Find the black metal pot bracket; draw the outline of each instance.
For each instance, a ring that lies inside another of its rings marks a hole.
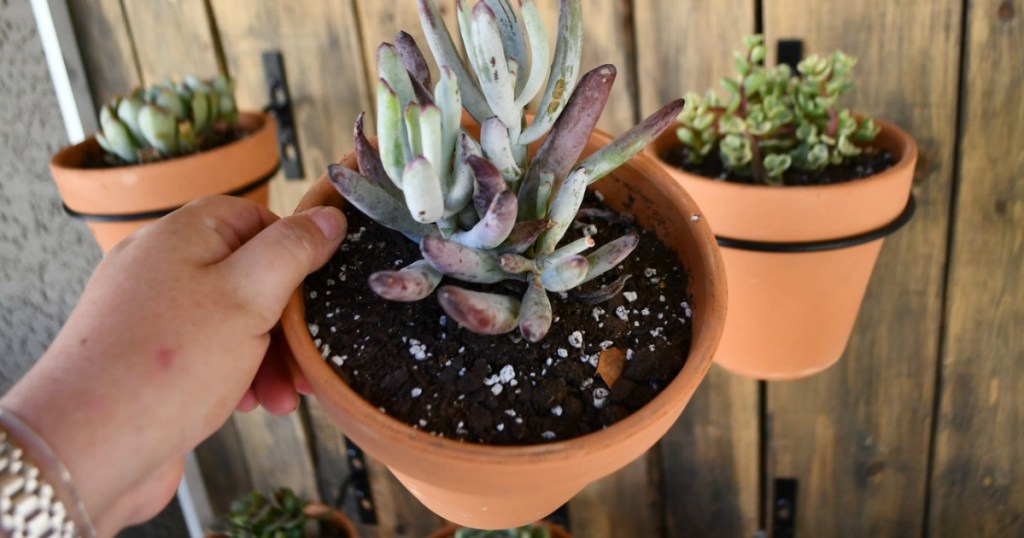
[[[273,114],[277,123],[277,137],[279,157],[287,179],[292,180],[302,180],[305,176],[303,162],[297,138],[292,103],[284,65],[283,54],[278,50],[270,50],[262,52],[262,60],[267,90],[271,103],[264,109]]]
[[[357,512],[360,523],[367,525],[378,525],[378,519],[369,479],[365,456],[361,448],[354,444],[346,436],[345,441],[347,463],[349,467],[349,475],[341,486],[334,506],[343,507],[349,491],[353,493]]]
[[[772,506],[772,538],[793,538],[795,534],[795,527],[797,507],[798,480],[790,478],[775,478],[774,483],[774,496]]]
[[[894,220],[879,228],[855,235],[834,239],[804,242],[769,242],[753,241],[720,236],[715,236],[720,247],[741,250],[776,253],[806,253],[841,249],[856,246],[883,238],[897,231],[911,220],[916,208],[915,197],[911,194],[904,209]]]

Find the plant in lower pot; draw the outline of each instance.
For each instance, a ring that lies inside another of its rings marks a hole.
[[[255,491],[233,501],[226,517],[225,530],[207,534],[211,537],[223,536],[234,538],[293,538],[318,537],[357,538],[358,534],[352,522],[340,511],[323,504],[301,497],[289,488],[278,488],[268,495]]]
[[[454,525],[447,526],[431,534],[428,538],[570,538],[569,533],[561,527],[548,522],[544,521],[538,523],[525,525],[518,528],[494,530],[482,530]]]
[[[511,528],[542,519],[590,482],[619,469],[643,453],[668,430],[706,372],[723,322],[724,285],[715,241],[688,196],[650,158],[639,153],[681,110],[682,102],[672,102],[615,140],[594,129],[616,74],[612,66],[600,66],[577,80],[582,32],[580,0],[560,1],[558,38],[549,71],[545,36],[535,4],[525,0],[517,13],[507,1],[458,2],[458,14],[469,66],[460,58],[432,0],[420,0],[419,13],[441,76],[433,85],[419,48],[406,33],[378,49],[377,146],[362,135],[362,118],[356,121],[354,153],[330,168],[305,197],[298,208],[348,203],[349,235],[336,256],[295,293],[282,319],[290,346],[324,408],[345,434],[384,463],[422,503],[447,519],[477,529]],[[524,107],[544,87],[539,112],[530,119]]]
[[[913,211],[910,189],[918,150],[911,136],[891,124],[857,115],[838,105],[839,97],[850,89],[854,59],[838,51],[826,57],[810,56],[800,62],[794,74],[788,66],[764,67],[765,46],[761,35],[745,38],[745,51],[735,53],[737,77],[721,81],[728,97],[688,95],[676,129],[664,132],[649,148],[702,207],[722,246],[730,287],[727,325],[714,361],[731,371],[760,379],[796,379],[822,371],[840,358],[848,340],[884,236],[905,223]]]
[[[189,76],[179,83],[170,81],[134,90],[129,96],[117,96],[101,107],[99,114],[101,132],[81,143],[62,149],[51,158],[50,167],[68,215],[85,220],[101,249],[106,252],[131,232],[195,198],[212,194],[235,194],[267,204],[267,183],[278,167],[274,121],[268,114],[238,112],[235,102],[233,81],[222,77],[204,80]]]

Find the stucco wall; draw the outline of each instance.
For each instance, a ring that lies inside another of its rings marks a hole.
[[[47,168],[48,157],[68,141],[28,0],[0,0],[0,391],[5,391],[26,371],[54,337],[79,296],[92,269],[101,257],[84,225],[65,216],[61,209],[60,200]]]

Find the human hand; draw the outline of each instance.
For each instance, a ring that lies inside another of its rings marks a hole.
[[[303,390],[306,380],[290,376],[285,345],[272,340],[271,333],[291,293],[308,273],[322,266],[341,243],[347,225],[336,208],[315,208],[281,220],[264,207],[242,199],[222,196],[201,199],[144,228],[115,247],[100,263],[66,324],[41,360],[0,402],[36,430],[47,441],[68,468],[80,496],[101,534],[110,534],[126,524],[148,519],[167,503],[177,486],[183,456],[227,421],[234,408],[249,409],[260,403],[276,414],[293,410],[297,404],[294,385]]]

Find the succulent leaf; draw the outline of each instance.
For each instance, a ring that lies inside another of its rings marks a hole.
[[[372,183],[383,189],[395,199],[404,201],[404,195],[390,178],[384,168],[377,150],[366,137],[363,131],[364,113],[359,113],[354,129],[354,151],[358,165],[359,173]]]
[[[577,168],[564,180],[554,198],[548,216],[552,223],[552,228],[543,234],[538,243],[540,254],[546,254],[552,252],[565,233],[574,218],[582,202],[589,180],[589,174],[585,168]]]
[[[115,154],[122,159],[129,162],[135,162],[138,148],[125,124],[117,119],[109,106],[103,106],[100,112],[100,121],[102,132],[97,136],[97,140],[105,150]]]
[[[493,115],[481,91],[458,52],[450,34],[436,5],[433,0],[418,0],[418,7],[421,23],[430,48],[439,68],[446,65],[453,70],[461,91],[464,106],[471,116],[479,122]]]
[[[614,240],[602,246],[586,257],[589,263],[588,268],[588,272],[583,282],[589,281],[603,274],[616,266],[624,260],[628,255],[634,251],[639,242],[639,236],[635,233],[630,233]]]
[[[509,253],[499,255],[499,263],[502,269],[509,273],[516,274],[539,271],[537,264],[533,259],[517,254]]]
[[[666,105],[647,118],[583,160],[578,166],[588,170],[591,184],[600,179],[620,166],[645,147],[665,129],[671,124],[683,106],[683,100],[679,99]]]
[[[470,331],[480,334],[503,334],[511,331],[516,328],[520,306],[520,302],[514,298],[502,295],[466,290],[455,286],[447,285],[438,289],[438,300],[442,307],[449,316]]]
[[[525,221],[517,222],[504,242],[495,249],[498,253],[508,253],[521,254],[525,252],[536,242],[540,235],[551,228],[551,221],[547,220],[529,220]]]
[[[479,80],[481,88],[491,110],[507,127],[514,128],[519,125],[521,111],[515,108],[514,84],[510,81],[509,71],[495,14],[485,2],[479,2],[473,9],[472,32],[473,41],[467,51]]]
[[[505,190],[494,197],[488,209],[479,222],[466,232],[457,232],[451,236],[451,239],[471,248],[482,249],[493,249],[502,243],[510,234],[515,224],[517,212],[517,202],[515,194],[509,190]]]
[[[178,131],[176,118],[162,108],[154,105],[146,104],[140,110],[138,118],[140,130],[148,144],[163,154],[172,156],[177,150],[177,137]]]
[[[421,223],[431,223],[435,222],[443,217],[444,209],[443,201],[439,179],[429,161],[423,157],[416,157],[407,163],[402,178],[403,191],[405,195],[406,204],[413,219]]]
[[[545,288],[540,278],[535,277],[530,279],[529,284],[522,301],[519,316],[519,328],[522,335],[528,342],[539,342],[549,331],[553,318],[552,308]]]
[[[391,195],[381,187],[354,171],[339,164],[333,164],[328,167],[328,177],[337,190],[351,203],[366,215],[385,226],[417,240],[433,231],[431,227],[414,220],[405,204]]]
[[[400,109],[405,110],[410,103],[418,103],[410,76],[395,46],[388,43],[382,43],[377,50],[377,64],[378,74],[397,95]]]
[[[395,47],[397,52],[400,57],[405,68],[414,81],[425,87],[429,87],[431,83],[429,67],[413,36],[401,30],[395,37]]]
[[[405,149],[409,144],[403,128],[402,113],[397,95],[384,79],[379,79],[377,86],[377,129],[379,144],[379,152],[382,164],[388,175],[398,188],[402,188],[402,177],[405,165],[404,155],[412,151]]]
[[[522,172],[517,164],[512,152],[508,129],[498,117],[494,116],[484,121],[481,127],[481,147],[485,157],[493,163],[500,170],[502,178],[509,184],[511,188],[515,189]]]
[[[501,269],[499,256],[494,252],[470,248],[453,241],[446,240],[436,236],[424,236],[420,242],[421,252],[426,260],[442,274],[467,282],[480,283],[494,283],[510,278],[510,275]]]
[[[514,63],[518,66],[526,66],[528,58],[525,42],[516,12],[508,0],[482,0],[488,6],[494,14],[497,22],[503,51],[510,64]],[[516,87],[517,92],[522,85]]]
[[[482,157],[482,151],[473,139],[464,131],[460,130],[458,134],[454,164],[454,169],[451,175],[451,182],[445,197],[445,217],[451,217],[467,208],[474,216],[479,217],[470,203],[473,198],[475,182],[475,177],[471,166],[466,159],[470,156]],[[463,219],[459,219],[472,227],[475,220],[471,223]]]
[[[548,259],[555,260],[565,256],[577,255],[594,246],[595,242],[591,236],[584,236],[563,246],[551,252],[546,258]]]
[[[404,302],[418,301],[428,296],[438,286],[443,276],[425,260],[420,259],[398,271],[380,271],[372,274],[369,279],[369,285],[375,293],[388,300]]]
[[[542,284],[548,291],[561,292],[574,288],[584,282],[588,272],[589,262],[586,257],[579,255],[573,255],[560,258],[556,260],[545,262],[541,277]]]
[[[523,130],[516,143],[526,145],[539,139],[552,126],[564,107],[568,98],[574,87],[579,71],[582,57],[583,26],[581,0],[560,0],[559,6],[558,31],[554,56],[545,91],[536,116],[530,126]]]
[[[521,0],[521,12],[530,45],[531,62],[528,78],[524,78],[521,73],[518,80],[524,82],[515,99],[515,106],[520,109],[524,108],[536,95],[540,90],[546,78],[550,52],[546,34],[540,13],[537,8],[534,0]]]
[[[493,163],[481,157],[470,155],[465,160],[472,170],[475,183],[473,202],[474,206],[481,217],[485,215],[495,197],[503,191],[508,190],[500,171]]]

